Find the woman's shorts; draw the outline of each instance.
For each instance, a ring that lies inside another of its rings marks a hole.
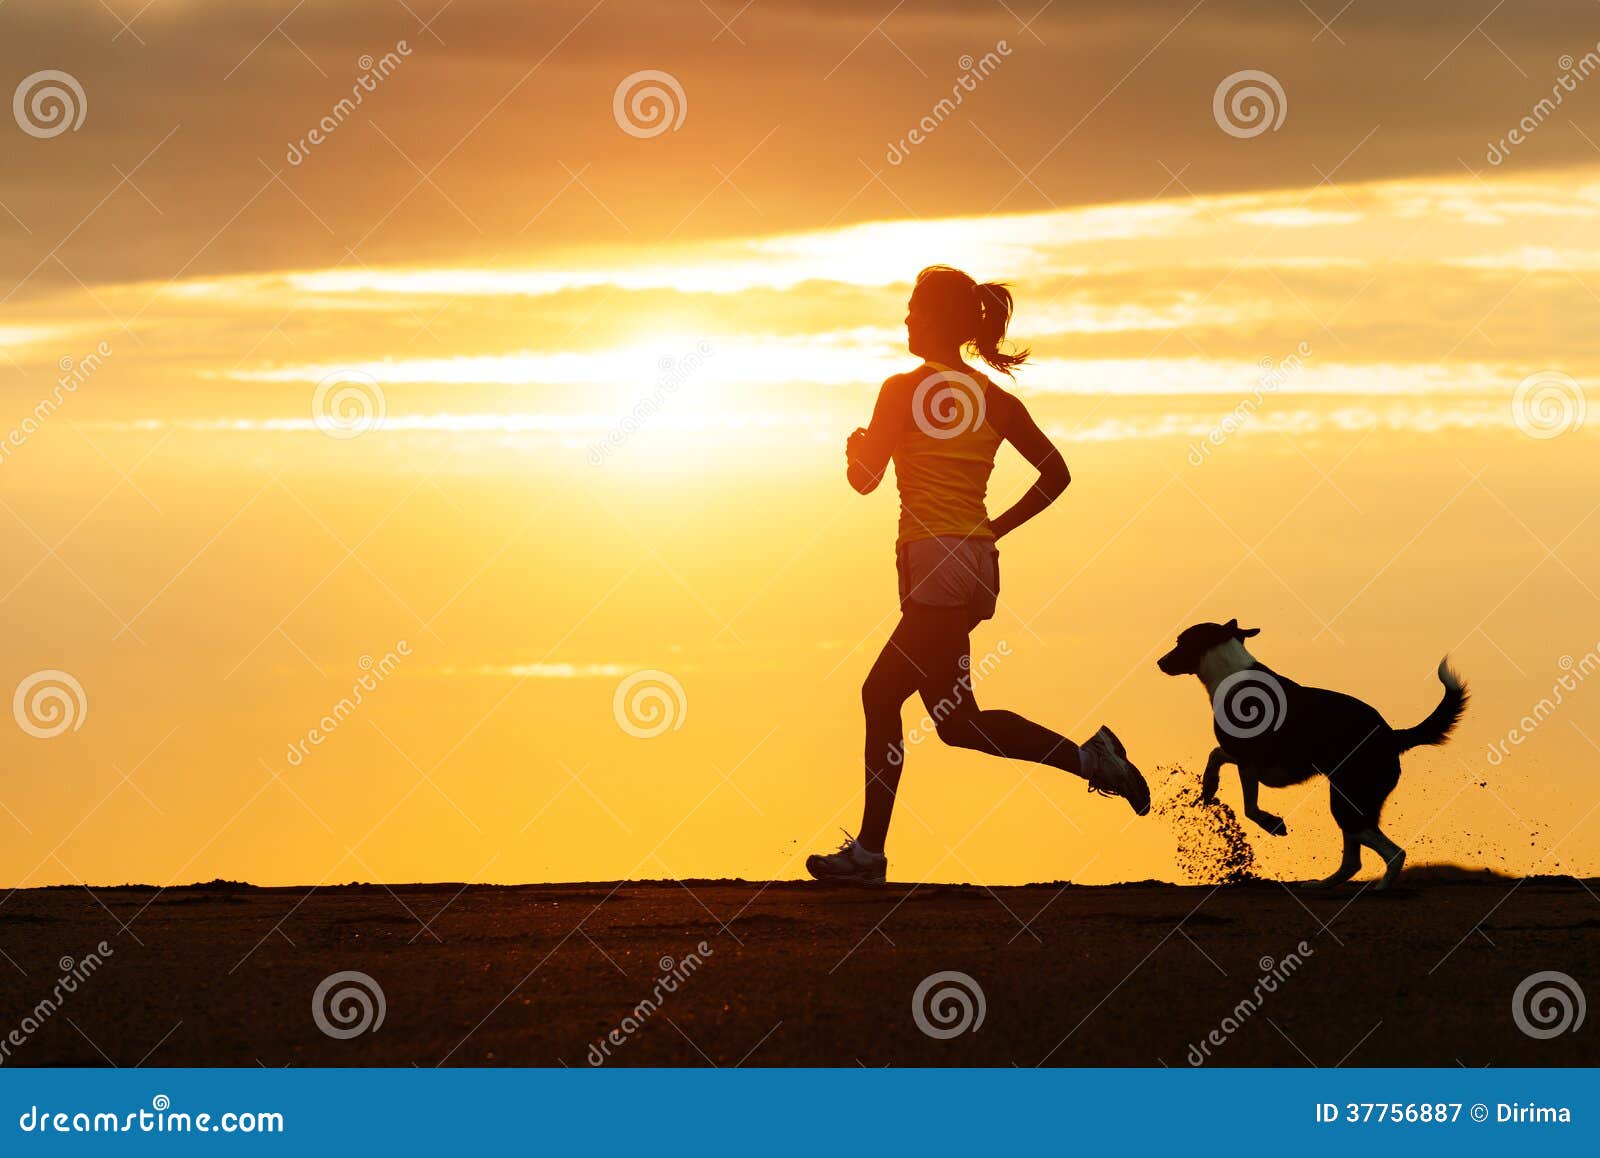
[[[966,607],[971,625],[994,616],[999,590],[999,568],[997,547],[992,539],[940,536],[900,544],[896,552],[900,603],[903,611],[910,603],[938,607]]]

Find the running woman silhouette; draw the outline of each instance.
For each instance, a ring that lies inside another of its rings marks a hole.
[[[958,269],[933,265],[918,275],[905,318],[910,353],[924,360],[915,371],[891,377],[882,385],[869,426],[851,433],[846,443],[847,479],[858,494],[872,493],[892,460],[901,504],[896,548],[901,617],[861,688],[865,719],[865,806],[858,835],[848,837],[835,853],[809,856],[806,868],[816,879],[881,884],[887,876],[885,847],[905,752],[900,710],[912,693],[919,693],[943,743],[1049,766],[1086,778],[1090,791],[1125,798],[1139,816],[1150,811],[1148,786],[1114,733],[1104,725],[1082,746],[1011,711],[979,708],[973,693],[968,633],[994,614],[999,590],[998,541],[1048,508],[1071,482],[1066,462],[1018,398],[966,363],[972,354],[1010,378],[1029,351],[1002,352],[1014,300],[1003,283],[979,284]],[[1008,441],[1039,471],[1039,479],[1012,507],[990,520],[984,499],[997,450]]]

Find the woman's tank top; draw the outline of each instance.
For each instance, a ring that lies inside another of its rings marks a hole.
[[[898,545],[939,535],[991,539],[985,505],[987,485],[1002,437],[987,415],[995,386],[981,374],[958,371],[939,363],[927,362],[916,372],[911,404],[911,418],[892,453],[900,502]]]

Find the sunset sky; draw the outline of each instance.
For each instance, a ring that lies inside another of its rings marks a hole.
[[[242,879],[264,884],[792,876],[860,817],[860,683],[894,620],[893,495],[858,498],[844,482],[842,446],[887,375],[912,368],[901,318],[915,272],[936,261],[1014,286],[1014,337],[1034,350],[1016,389],[1065,453],[1076,480],[1057,508],[1005,541],[1001,611],[973,637],[975,657],[1006,646],[978,694],[1080,738],[1111,722],[1164,799],[1210,750],[1210,712],[1198,683],[1162,677],[1153,661],[1190,622],[1234,617],[1263,630],[1255,654],[1298,681],[1359,694],[1404,727],[1437,702],[1433,667],[1448,650],[1474,689],[1472,709],[1449,747],[1412,753],[1384,826],[1413,856],[1517,872],[1600,872],[1600,689],[1585,682],[1600,648],[1600,414],[1588,415],[1600,346],[1600,6],[1587,2],[1168,2],[600,0],[532,5],[508,0],[12,0],[0,5],[0,74],[17,96],[0,135],[0,602],[6,690],[63,672],[82,690],[60,735],[16,705],[0,779],[0,886]],[[889,853],[894,878],[978,881],[1180,879],[1173,824],[1086,794],[1080,781],[927,743],[912,747]],[[1337,837],[1320,780],[1263,801],[1290,821],[1287,839],[1251,834],[1264,871],[1287,878],[1331,872]],[[617,689],[639,672],[666,673],[671,722],[659,736],[619,719]],[[1222,86],[1246,69],[1271,76],[1277,127],[1230,121]],[[669,126],[630,119],[629,77],[665,73]],[[317,744],[297,746],[371,667],[363,704]],[[1004,451],[990,510],[1027,489],[1030,473]],[[65,96],[72,128],[27,102],[30,80]],[[1562,704],[1532,729],[1520,722],[1566,678]]]

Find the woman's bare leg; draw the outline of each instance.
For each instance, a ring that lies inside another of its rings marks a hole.
[[[970,649],[967,613],[963,608],[919,608],[925,618],[918,635],[924,650],[920,653],[918,669],[925,675],[917,687],[942,741],[950,745],[1051,766],[1078,776],[1085,776],[1077,745],[1062,735],[1009,710],[981,710],[977,704],[970,667]]]
[[[904,742],[901,718],[902,704],[916,691],[921,675],[912,656],[919,651],[917,622],[914,617],[906,614],[894,630],[862,686],[862,697],[866,729],[864,757],[865,777],[865,798],[862,822],[856,839],[868,852],[883,853],[904,761]]]
[[[967,610],[909,604],[861,689],[866,722],[865,762],[865,804],[858,842],[870,852],[883,852],[906,754],[900,711],[912,692],[919,692],[940,738],[947,744],[1041,764],[1084,777],[1078,746],[1062,735],[1008,710],[978,709],[970,669]]]

